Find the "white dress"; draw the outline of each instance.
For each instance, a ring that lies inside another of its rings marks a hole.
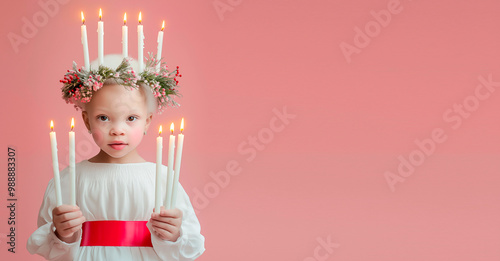
[[[56,205],[54,179],[51,179],[48,184],[38,216],[38,229],[28,238],[27,249],[32,254],[38,254],[49,260],[188,260],[194,260],[204,252],[204,236],[200,234],[200,225],[188,196],[183,188],[179,183],[176,207],[183,212],[182,223],[179,237],[176,242],[162,240],[154,234],[150,222],[146,223],[151,233],[151,239],[153,247],[138,247],[80,246],[82,230],[77,232],[79,241],[69,244],[62,241],[54,234],[55,228],[52,221],[52,210]],[[156,164],[151,162],[118,164],[112,163],[93,163],[85,160],[76,164],[76,201],[87,221],[108,220],[137,221],[149,221],[154,207],[155,203],[155,190]],[[68,167],[60,173],[63,204],[69,204],[70,196],[69,186],[70,178]],[[162,183],[166,184],[166,179],[167,167],[163,165],[162,174]],[[166,185],[161,193],[165,195]]]

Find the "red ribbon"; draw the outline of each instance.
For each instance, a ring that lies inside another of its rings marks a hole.
[[[149,229],[146,225],[147,221],[114,221],[102,220],[100,221],[87,221],[82,224],[82,231],[83,229],[81,244],[80,246],[114,246],[121,247],[119,246],[136,247],[152,247],[151,236]]]

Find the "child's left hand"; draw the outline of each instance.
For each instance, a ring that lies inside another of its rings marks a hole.
[[[182,216],[183,214],[181,210],[177,209],[172,209],[166,210],[162,205],[159,213],[155,213],[153,209],[150,221],[152,225],[155,234],[161,239],[170,241],[175,242],[180,235],[180,229],[182,222]]]

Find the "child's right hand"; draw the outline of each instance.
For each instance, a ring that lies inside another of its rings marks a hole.
[[[76,232],[81,229],[82,225],[86,220],[78,206],[66,205],[60,205],[62,206],[55,207],[52,212],[53,222],[56,229],[55,233],[58,238],[63,241],[67,243],[72,243],[77,241],[75,233]]]

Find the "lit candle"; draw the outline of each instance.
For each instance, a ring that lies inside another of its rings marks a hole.
[[[166,189],[167,194],[166,205],[166,209],[171,209],[171,204],[173,181],[173,172],[174,156],[175,140],[175,136],[173,135],[174,127],[174,123],[171,123],[171,125],[170,129],[171,133],[169,141],[168,163],[167,187],[167,191]]]
[[[165,25],[165,21],[163,21],[161,30],[159,31],[158,35],[157,44],[158,42],[157,51],[157,57],[158,63],[156,67],[156,69],[159,73],[160,69],[160,66],[161,62],[160,62],[162,50],[163,37],[164,33],[163,32]]]
[[[128,27],[126,24],[126,19],[127,21],[126,14],[125,12],[124,17],[124,24],[122,27],[122,49],[123,57],[126,58],[128,57]]]
[[[102,13],[102,9],[99,10],[99,14],[98,31],[97,29],[98,35],[98,66],[102,65],[104,64],[104,60],[103,55],[104,57],[103,42],[104,32],[103,28]]]
[[[85,23],[85,20],[83,12],[81,12],[82,23],[81,30],[81,41],[83,46],[84,60],[85,65],[85,69],[89,70],[90,69],[89,54],[88,48],[87,31]]]
[[[55,187],[56,197],[56,206],[58,206],[62,205],[61,189],[59,172],[59,168],[57,150],[57,145],[56,134],[53,129],[54,129],[54,125],[52,120],[50,125],[51,129],[50,136],[51,148],[52,156],[53,170]]]
[[[155,198],[155,213],[160,213],[160,209],[162,200],[161,194],[162,195],[161,185],[161,181],[162,159],[162,155],[163,139],[161,136],[162,131],[162,127],[160,124],[159,131],[159,135],[157,138],[157,143],[156,164],[156,177]]]
[[[139,73],[143,71],[144,67],[143,58],[144,38],[143,28],[142,21],[142,13],[140,12],[139,16],[138,35],[138,55],[139,69]]]
[[[177,145],[175,160],[175,165],[174,180],[172,194],[172,201],[171,205],[172,209],[176,208],[177,192],[178,187],[180,170],[182,154],[183,147],[184,135],[182,134],[184,126],[184,119],[182,118],[180,130],[180,134],[178,134],[178,138]]]
[[[71,123],[71,129],[69,133],[69,162],[70,180],[71,200],[70,204],[76,206],[76,195],[75,174],[75,132],[73,131],[74,127],[74,118],[72,118]]]

